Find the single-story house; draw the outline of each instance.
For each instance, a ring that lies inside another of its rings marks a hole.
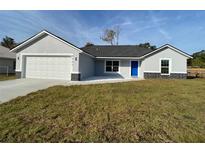
[[[186,53],[168,44],[164,45],[153,51],[152,50],[134,45],[125,45],[103,46],[92,46],[80,48],[57,36],[45,30],[28,39],[10,51],[16,53],[16,73],[19,78],[32,78],[53,79],[76,80],[81,80],[93,76],[114,76],[124,78],[187,78],[187,59],[192,57]]]
[[[0,45],[0,74],[4,74],[15,73],[15,69],[16,61],[15,63],[16,58],[15,53],[9,52],[11,50],[5,47]]]

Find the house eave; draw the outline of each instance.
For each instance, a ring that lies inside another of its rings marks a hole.
[[[142,58],[138,57],[96,57],[96,59],[137,59],[137,60]]]

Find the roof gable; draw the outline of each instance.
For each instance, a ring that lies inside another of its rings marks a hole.
[[[46,34],[47,35],[48,35],[62,42],[75,49],[80,53],[85,52],[79,48],[71,43],[59,37],[52,33],[45,30],[42,31],[35,35],[29,38],[17,46],[10,50],[10,52],[14,52],[19,51],[17,50],[25,46],[31,42],[41,37]],[[93,56],[88,54],[88,53],[84,53],[87,54],[93,57]]]
[[[169,44],[166,44],[164,45],[149,53],[143,56],[142,58],[144,58],[148,56],[156,53],[161,51],[162,50],[166,48],[169,48],[178,53],[183,55],[184,56],[188,58],[192,58],[192,56],[190,56],[190,55],[175,47]]]
[[[40,32],[39,33],[29,38],[23,42],[21,43],[17,46],[12,49],[11,48],[11,52],[13,52],[20,48],[21,47],[36,39],[37,39],[45,34],[49,35],[66,44],[73,47],[74,48],[75,48],[81,52],[82,52],[82,50],[72,44],[61,38],[45,30],[44,30]]]

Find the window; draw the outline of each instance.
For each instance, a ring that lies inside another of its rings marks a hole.
[[[170,63],[169,60],[161,60],[161,74],[169,74],[169,67]]]
[[[119,61],[106,61],[106,72],[119,72]]]

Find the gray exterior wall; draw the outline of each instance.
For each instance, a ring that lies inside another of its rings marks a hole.
[[[102,60],[103,59],[100,60],[96,59],[95,62],[95,75],[97,76],[99,76],[108,75],[104,73],[104,59]]]
[[[177,52],[172,49],[168,48],[167,48],[163,50],[150,56],[145,58],[142,62],[141,66],[142,72],[142,76],[145,73],[159,73],[161,72],[160,67],[161,69],[160,63],[160,59],[163,58],[167,58],[171,60],[170,71],[170,73],[175,73],[186,74],[187,72],[187,57]]]
[[[123,78],[130,78],[131,76],[131,71],[130,60],[120,60],[120,74],[121,74]]]
[[[78,63],[79,57],[79,51],[71,46],[68,45],[57,39],[52,37],[53,36],[47,35],[43,35],[45,36],[42,36],[38,39],[30,43],[24,47],[22,48],[20,48],[16,51],[18,52],[16,56],[16,70],[19,71],[17,72],[22,71],[20,67],[20,63],[24,64],[23,63],[21,54],[26,53],[47,53],[69,53],[73,54],[72,63],[73,72],[79,72],[79,61]],[[75,60],[76,59],[78,60]]]
[[[10,59],[0,58],[0,75],[2,73],[6,73],[7,69],[6,71],[6,68],[2,68],[1,66],[8,66],[8,73],[15,73],[15,70],[14,65],[15,59]]]
[[[113,76],[125,78],[131,78],[131,68],[130,63],[131,65],[131,60],[127,59],[129,60],[121,59],[96,59],[95,64],[95,75],[98,76]],[[105,60],[119,60],[120,62],[119,72],[117,73],[106,73],[105,70]],[[138,61],[138,77],[141,78],[140,67],[141,69],[140,61]],[[135,61],[134,59],[133,61]]]
[[[79,58],[79,68],[81,76],[81,80],[88,77],[96,75],[95,74],[95,60],[91,57],[83,53],[80,53]]]
[[[161,70],[160,61],[162,58],[166,58],[170,59],[171,64],[170,65],[170,76],[166,76],[166,78],[186,78],[187,70],[187,57],[178,52],[174,51],[175,50],[168,48],[166,48],[162,50],[149,56],[144,59],[140,60],[138,60],[138,78],[144,78],[144,74],[146,73],[146,78],[156,77],[160,77],[163,78],[161,75]],[[125,78],[130,78],[131,76],[131,68],[130,63],[133,59],[124,60],[126,59],[107,59],[110,60],[120,60],[120,72],[118,73],[106,73],[104,72],[105,66],[105,59],[97,59],[95,65],[95,74],[98,76],[119,76]],[[153,74],[149,75],[151,74],[149,73],[155,73]]]
[[[97,59],[95,62],[95,75],[98,76],[109,76],[122,77],[122,78],[124,77],[120,74],[122,73],[105,73],[105,59]]]

